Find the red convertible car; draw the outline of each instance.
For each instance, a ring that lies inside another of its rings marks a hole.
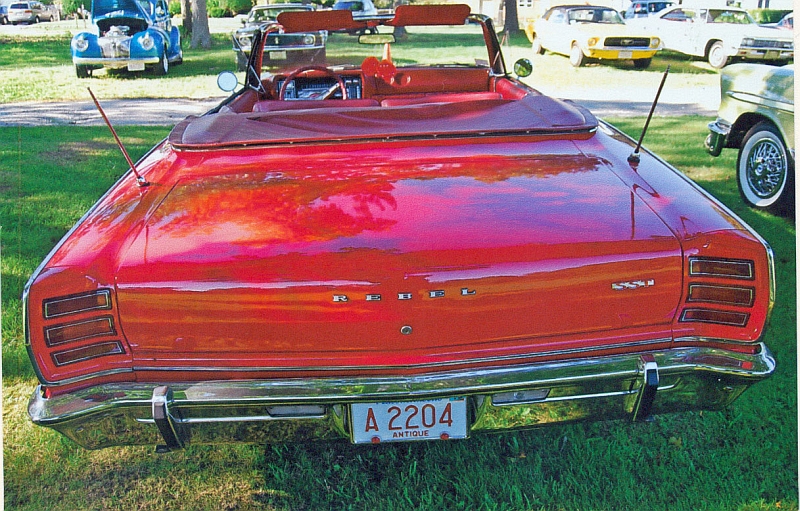
[[[629,162],[633,141],[577,104],[544,96],[508,73],[492,23],[463,5],[403,5],[390,14],[354,19],[350,11],[286,12],[278,18],[286,33],[329,30],[327,64],[261,74],[263,35],[257,33],[245,85],[211,113],[186,119],[122,177],[57,245],[29,280],[24,296],[28,348],[40,382],[28,409],[34,423],[55,429],[87,448],[140,444],[176,449],[191,443],[270,442],[345,439],[355,443],[459,439],[478,433],[590,419],[642,419],[657,413],[725,407],[749,386],[774,372],[775,361],[762,340],[774,298],[772,254],[765,242],[736,216],[675,169],[646,150]],[[444,62],[437,49],[447,44],[459,46],[462,62]]]

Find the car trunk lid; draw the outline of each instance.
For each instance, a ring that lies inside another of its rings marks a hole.
[[[515,157],[450,158],[418,163],[406,162],[349,164],[346,173],[332,161],[319,156],[284,172],[255,161],[234,171],[181,177],[121,257],[116,279],[121,323],[136,360],[158,365],[202,367],[379,367],[447,364],[456,360],[482,361],[544,353],[618,347],[668,335],[681,295],[682,261],[680,243],[644,202],[610,170],[604,160],[576,154],[571,142],[548,143],[549,153]]]

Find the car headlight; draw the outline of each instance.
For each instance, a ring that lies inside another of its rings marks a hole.
[[[251,46],[251,37],[248,35],[242,35],[237,37],[238,42],[241,48],[244,49],[249,49]]]
[[[140,40],[140,44],[143,50],[148,51],[153,49],[155,45],[154,40],[149,33],[145,33],[145,34]]]
[[[750,47],[755,46],[755,40],[752,38],[744,38],[742,41],[742,46],[748,46]]]
[[[595,46],[598,44],[599,40],[599,38],[597,37],[592,37],[588,39],[587,44],[589,46]]]
[[[307,46],[312,46],[315,42],[315,36],[311,34],[308,34],[304,36],[303,40],[303,44]]]
[[[72,46],[75,51],[79,52],[83,52],[87,50],[89,46],[89,42],[84,36],[80,36],[72,40]]]
[[[650,43],[650,47],[653,48],[657,48],[660,46],[661,42],[659,38],[655,37],[651,39]]]

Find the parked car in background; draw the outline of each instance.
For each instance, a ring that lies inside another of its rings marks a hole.
[[[371,0],[339,0],[334,3],[333,8],[335,10],[346,10],[351,12],[354,18],[366,16],[373,16],[377,14],[377,9]]]
[[[62,18],[62,14],[61,9],[59,5],[51,4],[44,4],[44,7],[50,17],[49,16],[50,21],[60,21]]]
[[[661,11],[674,5],[675,2],[663,0],[637,0],[632,2],[624,12],[622,16],[626,19],[629,19],[643,17],[652,16]]]
[[[785,15],[776,23],[764,24],[763,26],[785,30],[789,30],[789,31],[793,30],[793,13],[791,12]]]
[[[9,23],[8,14],[8,4],[0,4],[0,25],[5,25]]]
[[[25,1],[23,2],[14,2],[8,5],[8,19],[10,23],[15,25],[19,23],[38,23],[42,21],[55,21],[55,11],[46,8],[45,5],[37,1]]]
[[[571,65],[576,67],[583,66],[589,59],[604,60],[632,60],[635,67],[639,69],[648,68],[652,58],[661,47],[660,39],[641,30],[633,29],[627,26],[616,10],[608,7],[585,5],[563,5],[551,8],[540,18],[526,26],[526,31],[535,54],[542,54],[545,50],[569,56]]]
[[[267,39],[264,48],[264,66],[283,66],[298,63],[325,62],[325,46],[328,35],[325,30],[309,32],[286,34],[276,19],[280,13],[290,11],[306,11],[315,9],[311,4],[274,4],[262,6],[254,6],[246,17],[242,19],[243,27],[235,31],[233,35],[233,46],[237,59],[237,70],[245,71],[250,53],[254,34],[261,29],[267,33]]]
[[[83,78],[91,76],[93,70],[105,68],[114,69],[126,69],[130,71],[144,71],[148,68],[154,75],[166,75],[171,64],[180,64],[182,60],[181,38],[177,27],[173,27],[166,0],[93,0],[91,13],[92,30],[78,33],[72,39],[71,46],[73,63],[78,77]]]
[[[329,62],[264,73],[261,60],[264,35],[257,31],[243,86],[208,114],[186,118],[98,201],[37,268],[24,289],[26,343],[40,384],[27,408],[34,423],[53,428],[87,448],[139,444],[177,450],[186,444],[342,440],[360,444],[407,441],[448,441],[488,432],[583,420],[622,419],[643,421],[652,414],[724,407],[775,370],[775,362],[762,336],[775,297],[770,247],[730,210],[647,149],[630,159],[637,143],[579,105],[543,95],[509,73],[491,18],[470,14],[470,6],[408,4],[389,14],[355,20],[349,11],[281,12],[278,19],[286,34],[375,28],[378,33],[336,38],[350,45]],[[439,45],[460,46],[459,55],[429,51]],[[237,75],[227,72],[217,81],[237,89]],[[410,37],[395,45],[395,28],[407,28]],[[533,66],[522,58],[514,66],[524,77]]]
[[[719,8],[706,8],[686,6],[677,6],[651,17],[634,19],[629,22],[650,31],[661,38],[666,49],[705,58],[712,67],[720,69],[734,59],[743,60],[752,60],[785,63],[793,59],[793,45],[792,34],[758,25],[746,10],[731,7]]]
[[[724,148],[734,148],[739,150],[736,169],[738,188],[743,199],[750,206],[779,213],[794,213],[795,198],[794,65],[778,67],[755,64],[734,64],[722,71],[720,79],[721,101],[717,120],[709,125],[710,132],[705,143],[706,148],[712,156],[718,156]]]

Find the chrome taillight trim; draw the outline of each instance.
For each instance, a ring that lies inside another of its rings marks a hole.
[[[739,312],[722,310],[699,308],[687,308],[682,311],[679,322],[695,322],[725,325],[739,327],[744,327],[749,320],[750,314],[745,312]],[[717,319],[711,319],[712,314]]]
[[[690,303],[709,303],[745,307],[752,307],[755,301],[755,288],[735,286],[728,286],[700,283],[689,283],[689,291],[686,301]],[[744,293],[748,295],[747,299],[741,301],[705,298],[697,298],[693,297],[693,291],[703,288],[710,289],[715,289],[723,291],[734,291]]]
[[[119,341],[112,341],[89,345],[67,350],[52,353],[52,359],[55,365],[59,367],[105,356],[125,354],[125,350]],[[64,356],[73,357],[77,357],[64,360]]]
[[[711,277],[746,280],[752,280],[755,278],[754,271],[754,262],[749,260],[732,259],[697,257],[689,257],[689,275],[693,277]],[[732,274],[717,272],[702,271],[699,267],[703,263],[707,263],[740,267],[746,270],[739,274]]]
[[[96,337],[109,336],[117,335],[112,316],[100,316],[102,317],[92,318],[87,320],[70,323],[64,323],[45,328],[44,334],[46,343],[48,347],[58,346],[64,344]],[[102,327],[106,327],[105,329],[86,335],[58,340],[54,340],[55,334],[58,330],[90,324],[91,323],[102,323]]]
[[[108,289],[102,289],[90,292],[64,296],[44,300],[42,306],[44,319],[48,319],[86,312],[97,310],[111,310],[112,306],[111,297],[111,291]],[[79,306],[75,309],[71,309],[65,312],[54,313],[50,313],[48,309],[52,306],[71,301],[79,302],[81,300],[89,299],[94,297],[105,298],[103,302],[98,301],[98,305],[88,306]]]

